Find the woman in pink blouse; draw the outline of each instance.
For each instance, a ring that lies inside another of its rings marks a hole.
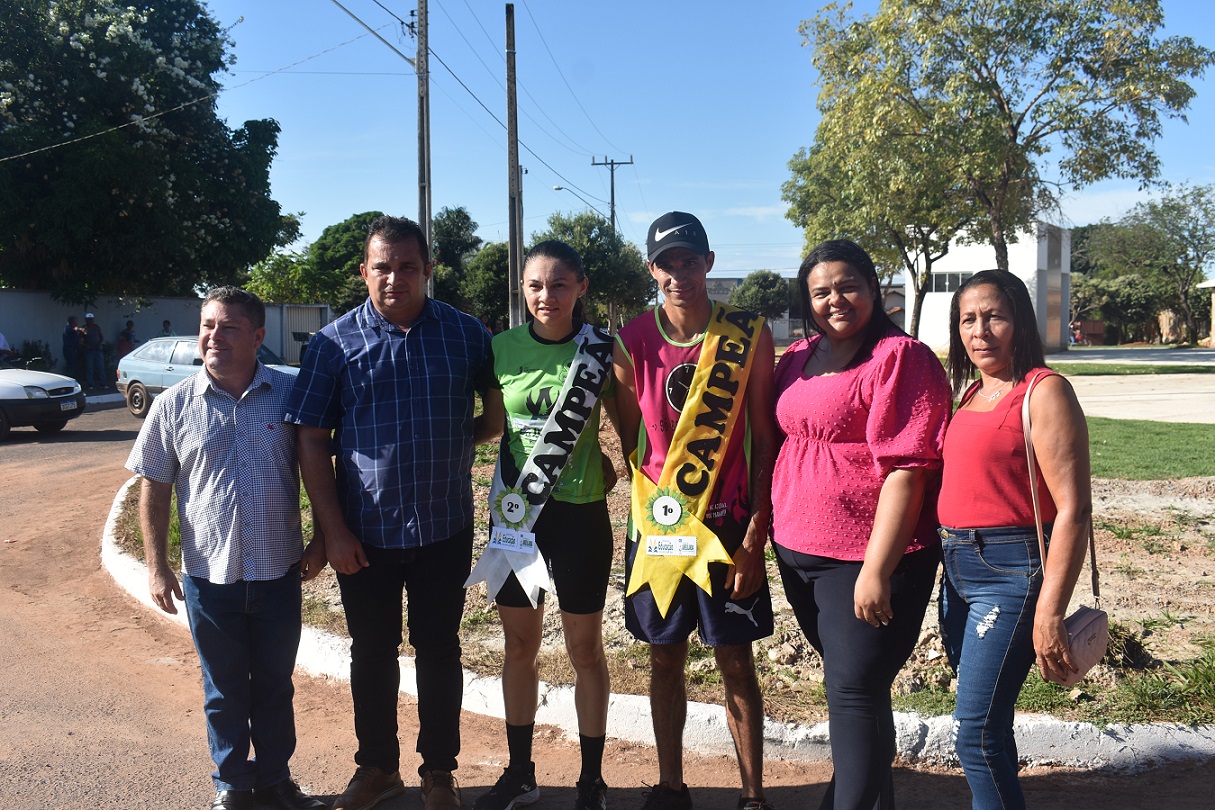
[[[776,368],[777,419],[784,436],[773,479],[773,539],[786,594],[807,639],[823,657],[834,773],[821,808],[893,808],[891,765],[896,748],[890,686],[913,650],[935,582],[940,555],[934,507],[942,444],[952,399],[942,366],[929,349],[894,326],[882,308],[879,281],[871,258],[853,242],[837,240],[819,244],[801,264],[798,280],[808,338],[791,345]]]

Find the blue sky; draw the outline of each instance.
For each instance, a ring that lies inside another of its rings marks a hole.
[[[643,0],[590,3],[577,0],[516,0],[515,10],[521,161],[526,170],[523,197],[526,234],[542,230],[551,213],[585,211],[585,200],[552,186],[571,187],[606,215],[610,193],[608,169],[591,165],[593,159],[635,160],[616,170],[617,214],[623,236],[643,247],[648,222],[668,209],[689,210],[702,218],[717,256],[718,270],[795,269],[802,253],[803,235],[785,217],[779,187],[789,178],[787,162],[800,147],[811,144],[817,122],[815,77],[797,25],[815,14],[821,3],[755,0],[749,3]],[[329,0],[205,0],[217,22],[230,29],[236,62],[219,99],[219,112],[233,127],[250,118],[275,118],[283,127],[272,171],[273,195],[287,211],[303,212],[304,239],[314,240],[325,227],[367,209],[417,217],[416,77],[413,68]],[[433,208],[465,206],[487,242],[507,237],[507,159],[505,129],[463,88],[461,82],[503,123],[505,118],[505,3],[482,0],[430,0],[431,106]],[[1215,183],[1215,76],[1207,75],[1189,112],[1190,123],[1168,122],[1158,146],[1165,180]],[[1108,181],[1069,195],[1063,225],[1080,225],[1120,214],[1145,197],[1134,182]],[[390,12],[408,21],[413,0],[341,0],[410,58],[416,47]],[[1215,48],[1215,27],[1207,0],[1164,0],[1166,29]],[[877,0],[860,0],[859,12],[874,11]]]

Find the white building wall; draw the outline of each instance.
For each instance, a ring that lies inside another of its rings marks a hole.
[[[102,298],[89,308],[55,302],[48,292],[0,289],[0,331],[18,351],[23,341],[40,340],[47,344],[58,365],[55,370],[62,371],[62,334],[68,315],[76,315],[82,326],[86,312],[93,312],[107,343],[116,343],[127,319],[134,321],[136,334],[140,342],[159,335],[163,320],[169,319],[176,335],[197,335],[202,298],[180,298],[158,297],[137,300]],[[267,303],[267,325],[265,345],[288,362],[299,362],[299,345],[294,338],[293,331],[315,331],[333,319],[328,305],[286,305]]]
[[[1008,245],[1010,271],[1025,282],[1033,302],[1041,336],[1047,352],[1063,350],[1067,345],[1068,303],[1070,292],[1070,230],[1039,222],[1031,231],[1021,232],[1017,242]],[[918,338],[938,352],[947,351],[949,343],[949,310],[953,292],[929,292],[925,296],[920,318]],[[973,273],[996,268],[995,250],[990,244],[960,244],[955,241],[947,255],[933,265],[934,273]],[[913,286],[909,277],[906,282],[908,325],[915,294]]]

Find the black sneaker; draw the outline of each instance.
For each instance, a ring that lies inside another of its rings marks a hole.
[[[652,786],[646,797],[642,810],[692,810],[691,798],[686,784],[682,784],[678,791],[661,784]]]
[[[774,806],[765,799],[749,799],[740,797],[737,804],[738,810],[774,810]]]
[[[580,781],[576,782],[577,795],[574,810],[606,810],[606,793],[607,787],[602,778],[598,778],[589,782]]]
[[[521,773],[506,769],[491,789],[475,801],[473,810],[513,810],[513,808],[534,803],[539,799],[539,790],[534,775],[534,770]]]

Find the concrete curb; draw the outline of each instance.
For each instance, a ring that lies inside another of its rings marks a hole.
[[[1043,715],[1019,715],[1015,725],[1019,753],[1024,763],[1136,773],[1165,763],[1215,758],[1215,726],[1189,727],[1166,724],[1115,725],[1101,730],[1092,724],[1067,722]],[[903,762],[954,766],[952,716],[923,717],[916,714],[896,713],[897,755]],[[123,502],[137,478],[131,478],[117,493],[101,539],[101,562],[119,586],[158,615],[186,627],[184,609],[172,616],[157,609],[148,594],[146,568],[141,562],[119,550],[113,531]],[[810,727],[765,720],[765,758],[823,762],[831,759],[827,722]],[[297,668],[310,675],[346,680],[349,676],[349,640],[305,626],[297,658]],[[685,747],[703,754],[730,754],[734,750],[722,706],[690,702],[685,733]],[[608,735],[619,739],[653,746],[648,697],[612,694],[610,701]],[[560,728],[568,737],[577,738],[577,726],[573,687],[541,684],[537,722]],[[465,670],[463,709],[492,717],[505,718],[499,678],[479,676]],[[412,657],[401,657],[401,692],[416,696],[417,686]]]

